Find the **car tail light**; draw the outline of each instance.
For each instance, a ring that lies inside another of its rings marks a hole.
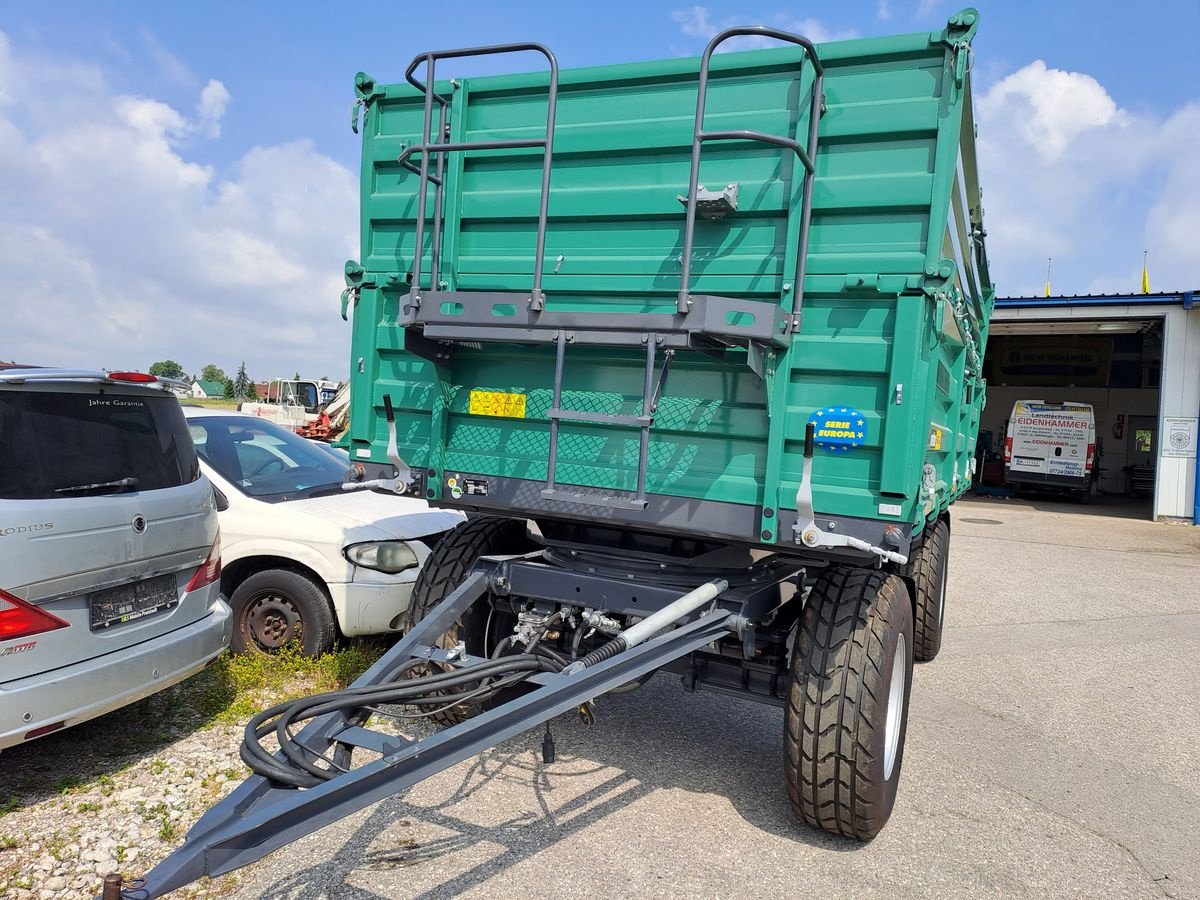
[[[1087,448],[1087,453],[1085,465],[1085,471],[1089,472],[1093,469],[1094,460],[1095,444],[1090,442]]]
[[[4,641],[38,634],[70,626],[69,623],[0,589],[0,641]]]
[[[151,374],[136,372],[107,372],[107,378],[112,381],[136,383],[154,383],[158,381],[157,377]]]
[[[196,571],[186,587],[184,592],[191,592],[215,582],[221,577],[220,540],[219,530],[205,562]]]
[[[1005,441],[1004,456],[1004,461],[1006,464],[1011,463],[1012,451],[1012,437],[1008,436]]]

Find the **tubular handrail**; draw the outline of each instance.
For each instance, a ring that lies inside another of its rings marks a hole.
[[[805,37],[766,26],[737,26],[725,30],[714,36],[705,49],[700,64],[683,250],[681,264],[681,284],[676,308],[680,314],[687,314],[691,305],[690,290],[691,260],[694,244],[701,147],[705,141],[726,140],[745,140],[763,142],[794,150],[805,169],[801,206],[800,240],[789,321],[789,329],[797,327],[796,315],[801,307],[811,215],[812,184],[815,174],[819,119],[823,108],[823,86],[824,70],[814,44]],[[763,36],[800,46],[813,66],[815,74],[811,104],[807,147],[788,137],[747,130],[727,130],[706,132],[703,127],[711,58],[717,46],[736,36]]]
[[[428,52],[415,56],[405,72],[405,80],[424,94],[422,142],[404,149],[396,161],[405,168],[419,175],[413,270],[410,297],[415,306],[420,304],[422,264],[427,185],[432,182],[436,187],[431,272],[433,290],[438,290],[438,278],[445,153],[467,150],[491,150],[542,147],[544,151],[533,281],[529,306],[536,311],[544,308],[544,295],[541,288],[547,226],[549,189],[557,97],[559,68],[555,55],[544,45],[534,42],[525,42]],[[540,53],[548,60],[550,74],[548,91],[546,132],[543,138],[502,141],[445,142],[446,116],[450,100],[436,92],[435,64],[439,60],[528,51]],[[439,104],[439,140],[433,143],[431,131],[434,100]],[[429,161],[432,154],[437,154],[438,163],[436,176],[429,173]],[[418,80],[414,73],[423,62],[426,66],[425,83]],[[422,156],[419,167],[408,160],[418,153]]]

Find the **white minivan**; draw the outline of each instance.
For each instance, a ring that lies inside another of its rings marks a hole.
[[[305,655],[318,655],[330,649],[337,638],[399,631],[406,626],[410,597],[419,569],[440,536],[464,520],[462,513],[430,508],[423,498],[342,489],[351,465],[349,459],[265,419],[220,408],[182,407],[204,471],[217,488],[222,534],[222,584],[234,613],[232,649],[274,651],[294,641]]]
[[[1004,452],[1006,482],[1016,487],[1037,486],[1080,492],[1081,499],[1086,499],[1092,482],[1095,459],[1095,422],[1093,408],[1090,404],[1067,401],[1023,400],[1015,402],[1008,424]]]
[[[220,595],[220,543],[214,489],[202,473],[178,401],[162,381],[142,373],[0,367],[0,750],[107,713],[175,684],[206,666],[224,651],[230,642],[231,611]]]

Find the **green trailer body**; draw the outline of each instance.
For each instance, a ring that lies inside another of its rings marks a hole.
[[[550,87],[548,72],[435,82],[436,96],[407,83],[383,85],[360,73],[356,82],[362,117],[361,260],[345,270],[353,321],[349,449],[356,461],[387,461],[387,404],[394,409],[398,455],[418,475],[412,486],[438,505],[548,521],[607,522],[640,532],[685,535],[802,553],[806,432],[813,433],[810,490],[818,529],[901,550],[970,486],[984,389],[980,367],[994,295],[986,261],[970,90],[975,11],[966,9],[941,31],[821,44],[812,55],[797,45],[713,55],[702,123],[696,124],[699,60],[682,59],[558,72],[543,253],[535,260]],[[812,179],[797,148],[727,135],[702,142],[689,282],[681,285],[694,131],[750,131],[806,143],[814,107],[818,116]],[[432,142],[448,142],[446,152],[421,153],[427,104]],[[419,221],[422,157],[429,175]],[[805,229],[805,188],[811,189],[811,224]],[[488,150],[485,142],[528,144]],[[824,100],[813,93],[820,67]]]
[[[695,58],[563,72],[541,45],[507,45],[417,56],[400,86],[356,78],[364,134],[361,261],[346,264],[345,312],[354,316],[349,448],[355,460],[398,470],[374,479],[353,468],[344,487],[390,489],[477,512],[423,551],[401,639],[348,688],[266,709],[249,723],[240,756],[255,774],[201,818],[182,845],[136,886],[149,899],[239,867],[533,727],[544,726],[543,762],[555,759],[550,720],[567,713],[592,721],[596,698],[636,689],[657,672],[679,674],[684,690],[718,692],[781,708],[787,800],[799,821],[849,839],[870,840],[885,826],[897,800],[914,663],[933,660],[941,645],[949,556],[948,505],[968,487],[984,389],[979,370],[994,296],[984,250],[969,85],[976,11],[962,11],[940,32],[821,45],[759,25],[725,29]],[[451,82],[416,74],[450,58],[519,51],[541,53],[549,72]],[[369,727],[382,706],[398,705],[448,727],[398,734]],[[713,56],[715,48],[746,34],[791,46]]]

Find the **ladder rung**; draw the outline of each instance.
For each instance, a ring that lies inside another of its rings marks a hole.
[[[637,427],[649,427],[653,423],[653,418],[649,416],[616,415],[601,413],[593,413],[567,409],[551,408],[547,413],[547,419],[573,420],[604,423]]]

